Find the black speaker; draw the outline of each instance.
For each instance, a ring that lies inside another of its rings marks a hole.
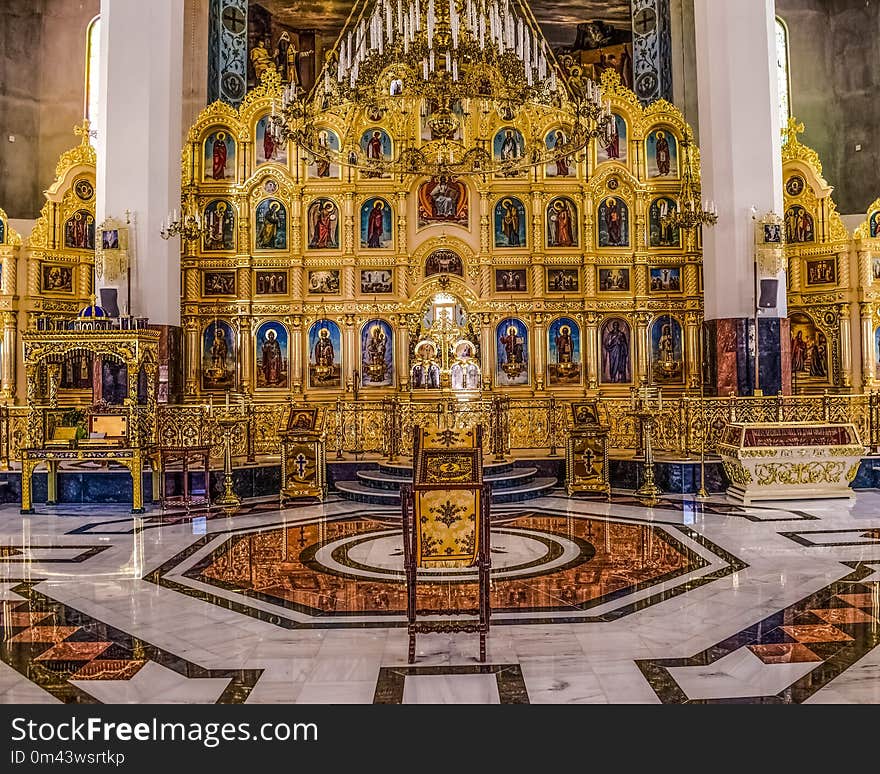
[[[117,298],[118,289],[114,288],[100,288],[100,305],[110,317],[118,317],[120,316]]]
[[[761,278],[760,285],[759,308],[775,308],[777,304],[778,287],[779,279],[765,279]]]

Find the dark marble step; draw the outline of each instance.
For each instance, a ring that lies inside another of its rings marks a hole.
[[[536,467],[514,467],[509,471],[487,475],[484,471],[484,481],[491,484],[496,489],[504,489],[530,483],[539,471]],[[357,480],[369,486],[387,490],[398,490],[401,484],[412,480],[411,471],[409,476],[405,477],[394,475],[390,475],[382,471],[370,470],[357,471]]]
[[[413,468],[412,464],[408,462],[394,463],[379,462],[378,465],[378,471],[388,476],[400,477],[411,481]],[[484,473],[484,477],[498,475],[509,472],[514,469],[514,463],[510,462],[484,462],[483,469]]]
[[[369,504],[395,505],[400,503],[399,491],[395,489],[384,489],[366,484],[360,481],[337,481],[335,485],[336,490],[344,497],[348,499]],[[516,502],[535,498],[547,495],[559,484],[555,477],[538,477],[531,481],[516,486],[493,489],[492,498],[492,503],[501,503]]]

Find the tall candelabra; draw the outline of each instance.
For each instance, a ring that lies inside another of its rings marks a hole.
[[[643,457],[643,483],[635,492],[635,496],[648,500],[654,500],[662,493],[662,489],[655,483],[655,464],[653,456],[652,443],[653,426],[662,410],[662,394],[660,389],[643,384],[637,388],[633,388],[631,395],[631,411],[628,413],[639,421]]]
[[[230,508],[240,507],[241,499],[234,490],[232,463],[232,430],[240,421],[240,417],[230,412],[228,392],[227,394],[226,410],[216,417],[217,423],[223,432],[224,460],[223,493],[213,502],[218,506]]]

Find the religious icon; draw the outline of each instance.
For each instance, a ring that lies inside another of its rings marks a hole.
[[[651,267],[649,270],[650,292],[681,292],[681,271],[680,267]]]
[[[379,269],[361,269],[361,293],[366,294],[389,293],[393,293],[393,278],[391,270]]]
[[[393,160],[391,138],[384,129],[375,128],[366,130],[361,138],[360,146],[368,162],[377,164]],[[363,173],[365,177],[374,178],[390,178],[390,174],[375,170],[370,170]]]
[[[270,271],[255,271],[255,295],[286,295],[288,284],[288,274],[286,270],[274,270]]]
[[[813,242],[815,238],[813,217],[809,213],[802,205],[793,205],[787,209],[785,216],[785,229],[786,241],[789,243],[804,243]]]
[[[680,382],[682,378],[682,336],[681,327],[677,320],[665,315],[654,322],[651,329],[651,353],[652,373],[654,381],[663,383]]]
[[[90,201],[94,195],[94,188],[91,182],[85,179],[78,179],[74,185],[74,191],[78,198],[84,201]]]
[[[617,161],[625,164],[627,157],[627,126],[625,120],[617,114],[613,114],[612,119],[606,125],[604,134],[597,141],[597,163],[602,163],[606,161]]]
[[[335,160],[340,148],[340,143],[338,135],[330,129],[322,129],[318,132],[317,143],[317,152],[314,157],[310,156],[307,170],[310,178],[329,178],[338,179],[340,175],[340,166]]]
[[[805,262],[806,272],[806,284],[809,286],[836,283],[837,279],[836,274],[836,259],[832,258],[811,259]]]
[[[390,325],[382,319],[374,319],[365,323],[361,331],[361,368],[363,376],[362,383],[363,388],[392,386],[393,382],[393,335]]]
[[[236,294],[236,271],[203,271],[203,295],[208,296],[218,296],[227,295],[232,296]]]
[[[580,271],[576,268],[548,268],[546,288],[548,292],[576,293],[579,292],[579,279]]]
[[[559,197],[550,202],[547,207],[547,238],[549,247],[578,247],[577,207],[568,197]]]
[[[630,351],[630,328],[625,320],[614,318],[610,318],[603,323],[600,334],[602,363],[601,382],[612,384],[623,384],[631,382]]]
[[[547,373],[548,385],[553,386],[577,385],[581,379],[581,359],[580,328],[574,320],[566,317],[561,317],[553,321],[548,329],[548,346],[549,360],[547,366]]]
[[[668,219],[678,209],[675,201],[668,197],[659,197],[652,202],[649,208],[649,246],[654,247],[680,247],[680,234],[678,229],[674,227]]]
[[[810,317],[803,313],[795,313],[790,316],[790,332],[791,337],[790,360],[793,380],[811,378],[824,382],[828,380],[828,362],[827,339],[824,333],[818,328]]]
[[[630,271],[629,267],[600,267],[598,270],[598,290],[601,292],[628,292],[630,289]]]
[[[414,351],[415,362],[410,370],[410,389],[440,389],[440,368],[436,360],[437,352],[435,344],[430,341],[422,341],[417,344]]]
[[[315,294],[325,294],[330,295],[339,294],[340,290],[340,274],[339,270],[315,270],[308,272],[308,292]]]
[[[0,244],[3,244],[5,242],[5,238],[6,226],[4,220],[0,217]]]
[[[255,217],[256,226],[255,249],[283,250],[287,248],[287,237],[286,208],[278,199],[267,199],[262,201],[257,205]]]
[[[791,177],[786,181],[785,187],[787,195],[794,197],[799,196],[803,191],[805,187],[805,180],[801,177],[796,175]]]
[[[524,322],[515,318],[507,318],[498,325],[496,331],[496,383],[500,386],[506,386],[525,385],[529,383],[529,372],[528,331]]]
[[[500,174],[504,177],[516,177],[525,174],[525,170],[513,168],[525,157],[525,143],[522,133],[516,128],[508,127],[500,130],[495,136],[493,143],[493,155],[496,162],[500,162],[505,169]]]
[[[318,408],[292,408],[288,416],[287,426],[287,430],[312,430],[316,427]]]
[[[66,248],[89,250],[95,250],[95,220],[93,215],[85,210],[78,210],[66,221],[64,231],[64,243]]]
[[[764,244],[782,244],[782,232],[781,225],[777,223],[764,223],[762,226],[762,240]]]
[[[869,219],[869,236],[872,238],[880,238],[880,210],[879,210],[872,213]]]
[[[119,233],[118,229],[106,229],[101,232],[101,241],[102,249],[106,250],[119,249]]]
[[[271,117],[267,115],[261,118],[256,124],[256,166],[271,162],[283,165],[287,165],[287,141],[279,140],[272,130]]]
[[[872,257],[872,280],[876,282],[876,281],[880,281],[880,257]]]
[[[217,130],[207,136],[205,141],[204,172],[204,179],[219,181],[235,178],[235,141],[227,130]]]
[[[377,197],[365,201],[361,208],[361,247],[371,249],[393,248],[393,214],[390,206],[384,199]]]
[[[454,274],[459,276],[463,276],[463,264],[459,255],[451,250],[442,248],[432,252],[426,260],[425,267],[425,277],[435,274]]]
[[[646,141],[647,153],[647,172],[649,178],[667,177],[678,178],[677,146],[677,140],[670,130],[656,129],[649,133]]]
[[[573,402],[571,405],[572,417],[573,424],[577,426],[594,425],[599,424],[598,403],[594,400]]]
[[[506,269],[496,268],[495,273],[495,293],[518,292],[527,292],[527,273],[526,269]]]
[[[231,325],[223,320],[214,320],[206,327],[203,334],[202,361],[202,390],[227,390],[234,388],[236,355],[235,336]]]
[[[73,292],[73,273],[70,267],[57,265],[41,264],[42,274],[41,290],[44,292]]]
[[[310,385],[314,388],[341,388],[341,338],[339,328],[334,322],[327,320],[320,320],[312,325],[309,332],[309,351],[310,355],[309,368]]]
[[[256,338],[257,388],[286,388],[288,384],[288,336],[287,329],[281,322],[265,322],[257,329]]]
[[[598,247],[625,247],[629,246],[628,208],[625,202],[617,197],[609,196],[598,206]]]
[[[309,206],[308,211],[309,242],[307,246],[311,249],[335,249],[339,247],[339,211],[337,205],[331,199],[319,198]]]
[[[466,184],[445,175],[423,182],[418,188],[418,227],[422,227],[434,223],[452,223],[464,226],[468,226],[468,190]]]
[[[547,177],[574,177],[576,173],[574,158],[565,151],[569,141],[562,129],[555,129],[548,134],[545,140],[546,147],[553,155],[554,159],[545,166],[545,173]]]
[[[500,248],[512,248],[525,247],[527,230],[525,207],[519,199],[514,197],[506,197],[496,204],[494,216],[495,220],[495,247]]]
[[[235,220],[234,211],[231,204],[224,200],[216,200],[209,203],[205,209],[205,215],[204,219],[206,230],[203,239],[203,249],[207,251],[234,250],[234,232]]]

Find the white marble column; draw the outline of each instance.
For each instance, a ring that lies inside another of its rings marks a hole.
[[[101,0],[100,109],[96,137],[97,171],[96,223],[101,224],[108,216],[123,220],[128,209],[133,220],[130,233],[131,275],[131,314],[148,317],[152,325],[180,326],[180,239],[163,240],[159,234],[161,224],[171,210],[180,207],[180,165],[184,0],[162,0],[146,3],[141,0]],[[117,287],[120,311],[127,306],[126,278],[104,283],[103,287]]]

